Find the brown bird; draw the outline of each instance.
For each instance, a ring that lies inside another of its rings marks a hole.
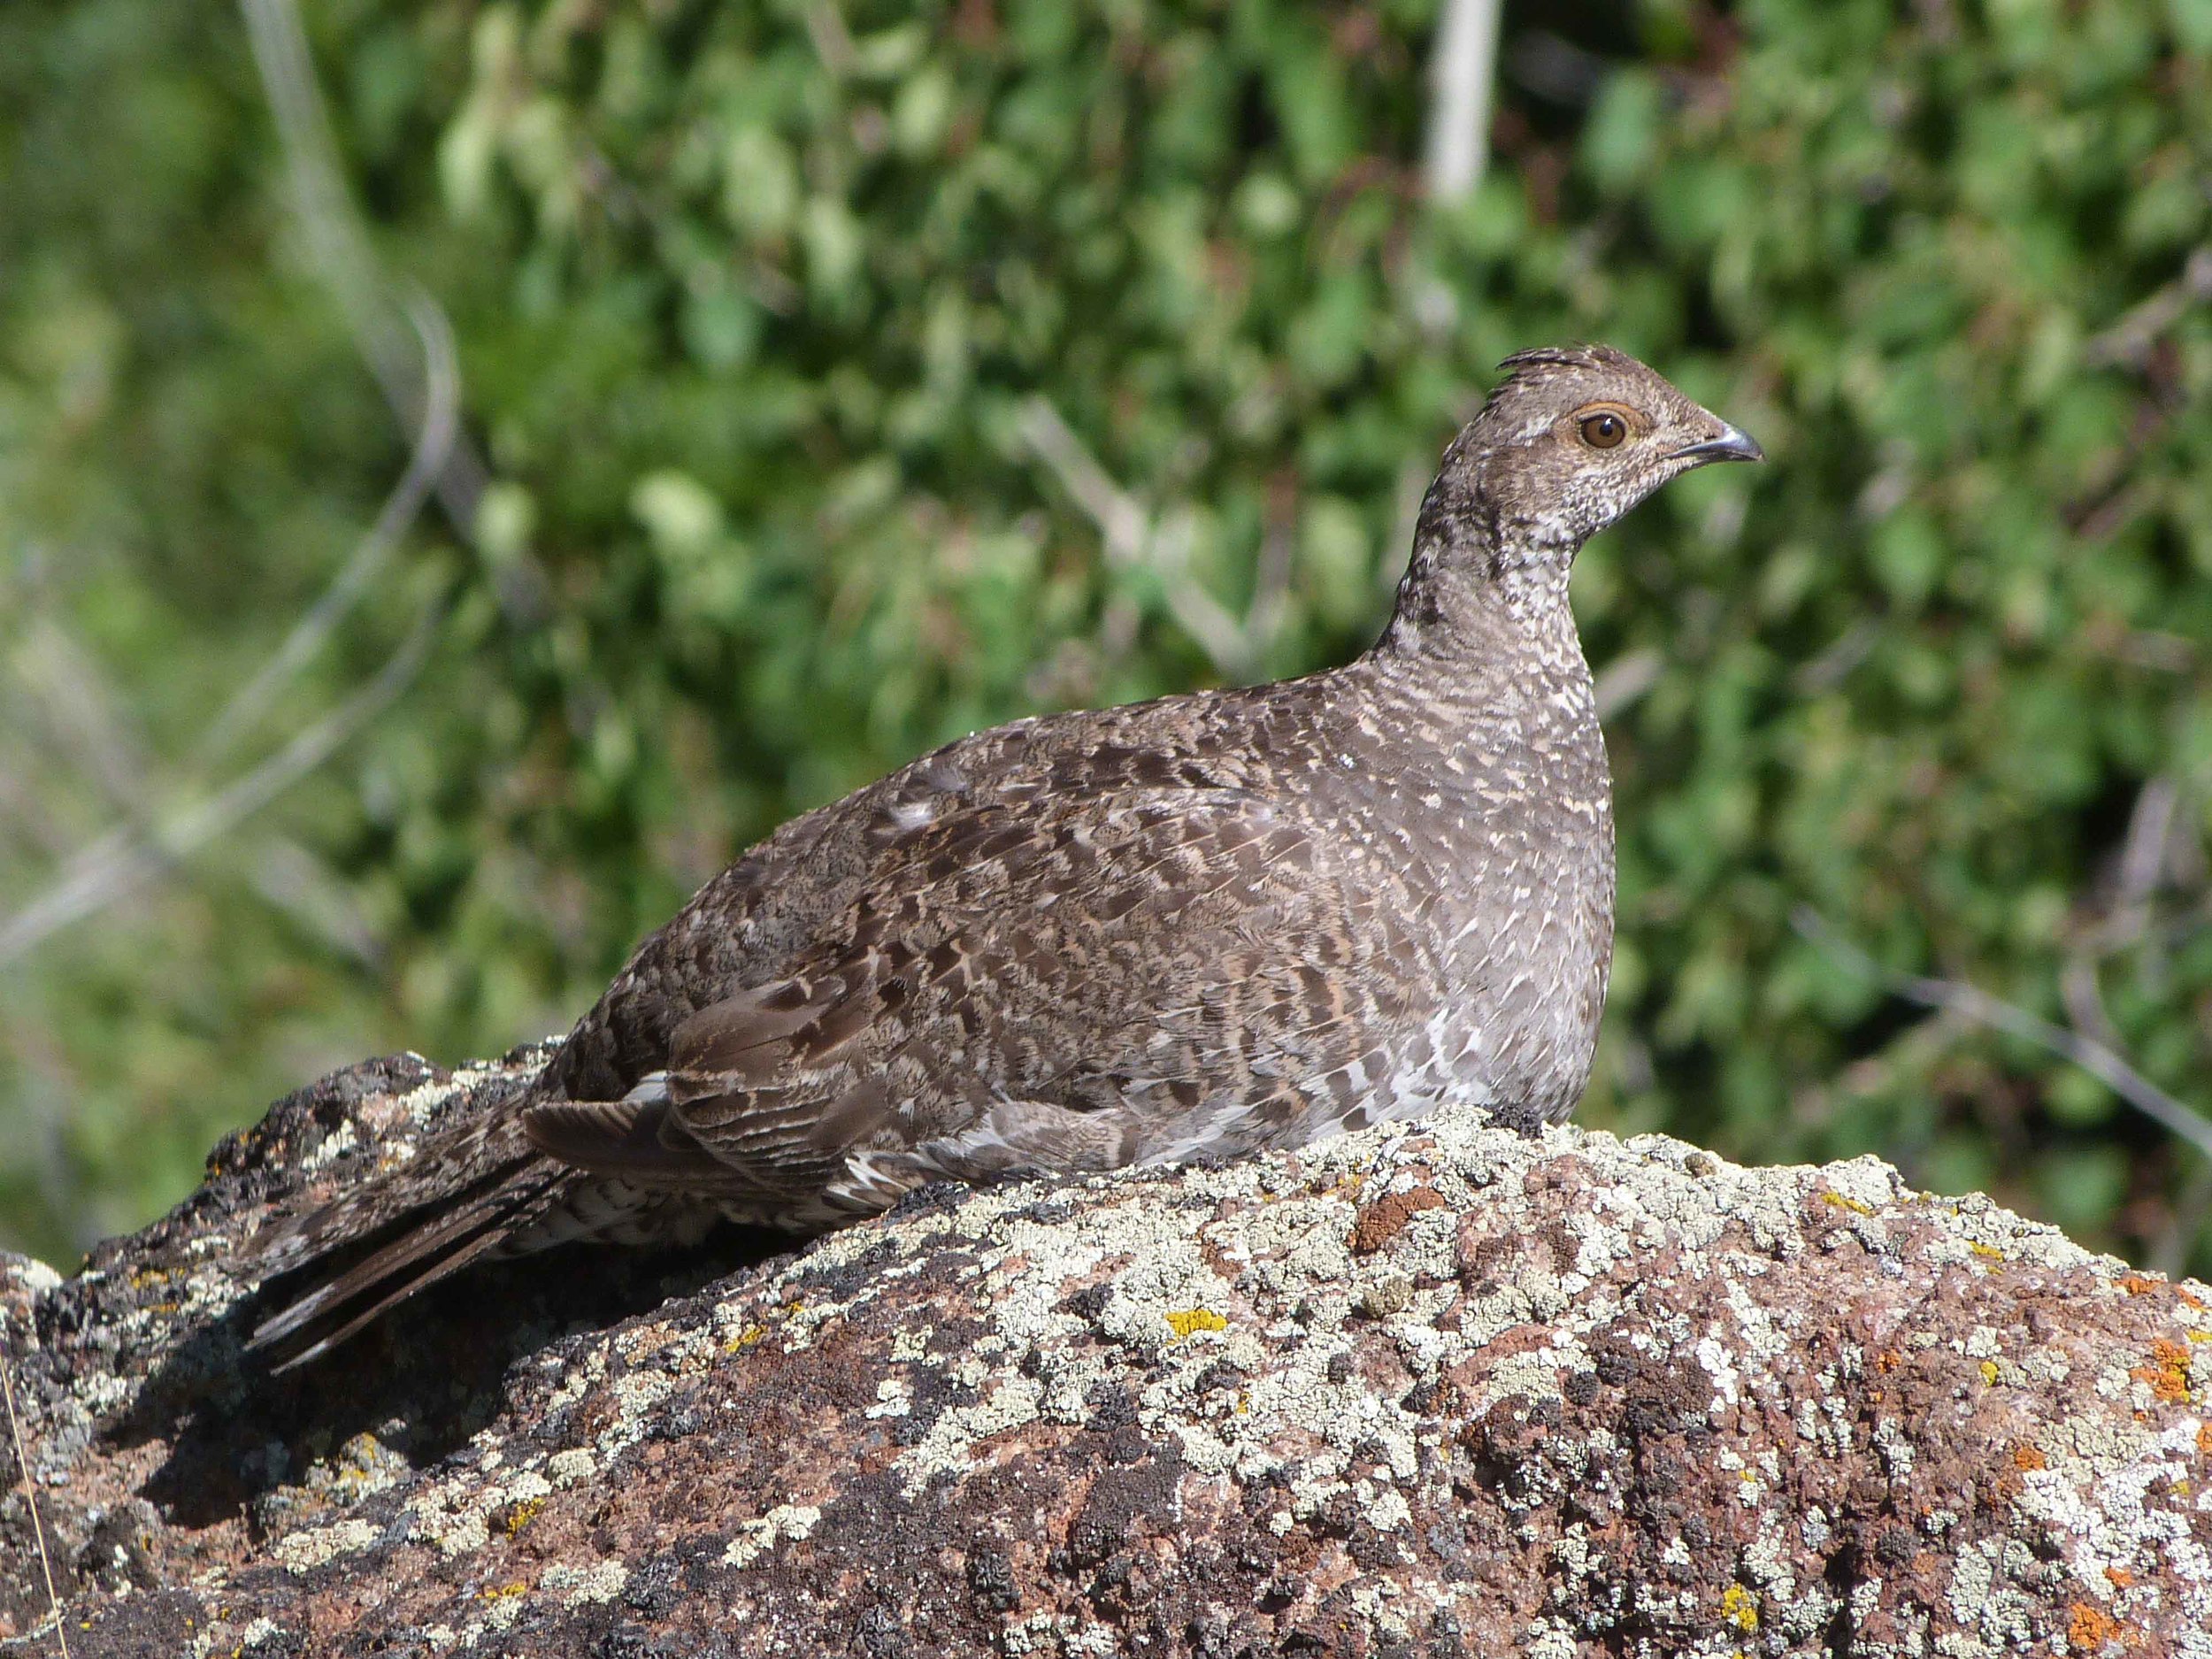
[[[1611,952],[1615,871],[1609,779],[1593,687],[1567,601],[1570,568],[1581,544],[1674,476],[1708,462],[1763,458],[1755,442],[1617,349],[1581,346],[1525,352],[1448,450],[1423,503],[1393,616],[1377,645],[1350,664],[1294,680],[1024,720],[959,741],[781,828],[704,887],[636,953],[526,1094],[428,1141],[412,1160],[254,1240],[245,1270],[265,1278],[351,1246],[357,1256],[256,1331],[253,1346],[299,1345],[298,1364],[468,1262],[588,1238],[631,1242],[699,1238],[718,1217],[812,1232],[884,1210],[917,1185],[1230,1156],[1464,1104],[1524,1130],[1568,1115],[1588,1079]]]

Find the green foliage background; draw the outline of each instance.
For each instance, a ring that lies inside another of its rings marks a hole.
[[[2204,869],[2212,761],[2212,0],[1758,0],[1509,8],[1494,165],[1471,202],[1437,208],[1418,182],[1432,1],[863,4],[332,0],[306,8],[346,166],[388,267],[436,296],[458,335],[465,414],[494,480],[472,536],[426,516],[398,563],[242,751],[211,758],[199,733],[331,579],[399,473],[407,452],[288,217],[283,162],[235,12],[213,0],[81,0],[0,11],[0,918],[45,891],[73,849],[266,753],[377,671],[427,597],[449,605],[430,664],[402,700],[329,764],[211,849],[0,971],[0,1239],[58,1257],[175,1199],[213,1138],[326,1066],[397,1046],[450,1061],[565,1027],[637,938],[751,838],[945,738],[1041,707],[1128,699],[1214,678],[1156,578],[1104,557],[1101,530],[1024,437],[1025,401],[1041,395],[1137,503],[1183,527],[1194,580],[1238,617],[1265,587],[1249,672],[1286,674],[1356,651],[1378,626],[1432,458],[1513,348],[1600,337],[1642,355],[1763,441],[1773,465],[1679,484],[1586,552],[1575,585],[1591,658],[1632,691],[1610,723],[1622,822],[1622,946],[1589,1123],[1674,1131],[1755,1161],[1878,1151],[1937,1189],[1980,1187],[2136,1257],[2212,1271],[2204,1163],[2042,1050],[1886,999],[1790,926],[1801,904],[1893,966],[1959,978],[2057,1021],[2069,957],[2093,963],[2118,1041],[2164,1087],[2212,1108],[2212,942]],[[2116,862],[2151,780],[2176,809],[2115,924]]]

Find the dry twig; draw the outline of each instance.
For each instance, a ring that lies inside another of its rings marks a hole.
[[[1601,721],[1612,719],[1637,702],[1656,683],[1665,667],[1662,655],[1654,648],[1641,647],[1624,652],[1609,662],[1595,677],[1593,699]]]
[[[292,178],[296,206],[305,239],[343,311],[359,349],[411,439],[411,461],[370,528],[327,588],[265,665],[224,706],[197,745],[204,761],[225,753],[265,714],[288,680],[320,649],[384,566],[434,489],[462,536],[471,538],[485,476],[461,429],[459,378],[450,327],[434,302],[418,291],[396,303],[343,184],[334,144],[294,0],[240,0]],[[70,856],[57,884],[0,922],[0,965],[4,965],[71,924],[99,910],[235,826],[322,761],[403,691],[426,658],[443,606],[435,598],[425,603],[406,639],[372,680],[267,757],[220,787],[187,783],[166,808],[136,804],[134,823],[116,827]]]
[[[452,333],[441,308],[419,291],[408,296],[408,314],[421,343],[426,397],[422,424],[405,472],[387,498],[373,526],[315,604],[303,616],[269,661],[226,704],[201,739],[200,753],[211,757],[223,754],[268,710],[281,686],[312,658],[388,562],[439,479],[459,436],[459,380]]]
[[[2179,275],[2132,308],[2110,326],[2084,342],[2081,360],[2092,366],[2120,365],[2139,367],[2147,361],[2156,342],[2193,307],[2212,302],[2212,245],[2193,250]]]
[[[413,434],[428,424],[430,385],[410,338],[404,310],[393,298],[343,180],[336,145],[294,0],[240,0],[252,50],[290,173],[299,221],[324,280],[337,298],[360,351],[404,430]],[[456,432],[435,477],[438,496],[455,534],[472,541],[487,473],[465,435]]]
[[[1978,1024],[2008,1033],[2055,1053],[2097,1078],[2135,1109],[2212,1158],[2212,1123],[2143,1076],[2114,1048],[2081,1033],[2055,1025],[1965,982],[1916,976],[1890,969],[1841,937],[1809,905],[1793,910],[1791,923],[1797,932],[1847,970],[1924,1007],[1950,1010]]]
[[[1025,443],[1046,463],[1066,492],[1097,526],[1109,563],[1120,570],[1148,570],[1159,582],[1170,614],[1202,649],[1224,679],[1241,681],[1257,670],[1261,642],[1248,622],[1240,622],[1190,575],[1187,563],[1197,534],[1194,517],[1187,511],[1154,517],[1110,476],[1048,399],[1034,395],[1023,404],[1018,428]]]
[[[375,678],[266,759],[213,794],[162,813],[143,835],[123,829],[111,831],[73,860],[63,880],[0,923],[0,966],[5,965],[59,930],[112,902],[231,828],[319,764],[405,690],[426,658],[444,606],[434,598],[426,603],[409,634]]]
[[[0,1356],[0,1396],[4,1396],[6,1412],[22,1478],[25,1500],[28,1509],[54,1623],[58,1646],[62,1659],[68,1659],[69,1650],[64,1618],[43,1526],[35,1495],[35,1487],[12,1387],[12,1371],[4,1356]]]

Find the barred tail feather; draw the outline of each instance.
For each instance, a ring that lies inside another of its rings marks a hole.
[[[303,1216],[276,1224],[250,1245],[243,1271],[261,1280],[297,1273],[335,1254],[340,1260],[319,1272],[319,1281],[257,1326],[247,1346],[253,1352],[307,1340],[274,1369],[287,1371],[326,1351],[396,1302],[492,1251],[544,1213],[555,1200],[567,1171],[557,1163],[472,1125],[426,1144],[414,1160]]]
[[[278,1374],[310,1363],[353,1336],[388,1309],[493,1252],[549,1207],[560,1172],[549,1166],[526,1171],[489,1194],[456,1210],[442,1212],[319,1285],[257,1326],[246,1346],[250,1352],[303,1342],[271,1368]]]

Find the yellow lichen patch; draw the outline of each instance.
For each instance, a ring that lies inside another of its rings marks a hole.
[[[500,1531],[511,1539],[536,1518],[545,1507],[545,1500],[540,1496],[517,1501],[507,1507],[505,1513],[499,1518]]]
[[[1746,1635],[1758,1631],[1760,1620],[1755,1596],[1740,1585],[1732,1585],[1724,1591],[1722,1600],[1723,1619]]]
[[[1224,1317],[1208,1309],[1171,1310],[1165,1315],[1166,1321],[1177,1339],[1185,1339],[1198,1332],[1217,1332],[1225,1329],[1227,1322]]]
[[[2088,1602],[2075,1602],[2070,1607],[2067,1634],[2069,1644],[2076,1653],[2094,1654],[2122,1633],[2122,1627],[2118,1622]]]
[[[1969,1244],[1970,1251],[1978,1257],[2003,1260],[2003,1254],[2001,1250],[1994,1247],[1978,1241],[1973,1241]]]
[[[1837,1191],[1830,1190],[1820,1194],[1824,1202],[1861,1216],[1871,1216],[1874,1212],[1874,1207],[1862,1201],[1855,1199]]]
[[[1999,1381],[2000,1369],[1994,1361],[1986,1359],[1980,1362],[1979,1370],[1985,1385],[1993,1386]]]
[[[2186,1345],[2160,1338],[2152,1344],[2151,1363],[2131,1369],[2130,1376],[2148,1385],[2156,1399],[2168,1403],[2184,1403],[2193,1399],[2189,1386],[2189,1356]]]
[[[2044,1470],[2048,1467],[2048,1458],[2038,1447],[2024,1441],[2015,1445],[2011,1454],[2011,1460],[2016,1469],[2023,1472]]]
[[[525,1594],[529,1587],[526,1582],[518,1580],[503,1585],[489,1586],[479,1592],[479,1600],[495,1601],[509,1599]]]
[[[748,1325],[723,1344],[724,1354],[734,1354],[757,1344],[768,1334],[766,1327],[756,1323]]]
[[[2212,1331],[2208,1331],[2191,1329],[2185,1332],[2185,1335],[2189,1341],[2200,1343],[2212,1343]]]

